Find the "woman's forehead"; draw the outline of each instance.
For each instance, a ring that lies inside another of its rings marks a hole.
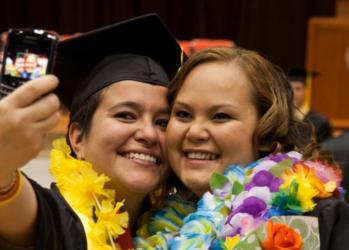
[[[112,84],[104,89],[101,96],[101,101],[106,101],[111,104],[119,102],[136,102],[144,105],[148,104],[157,103],[162,105],[167,104],[166,96],[167,94],[167,88],[163,86],[159,86],[141,82],[129,80],[123,80],[125,81],[120,81]]]

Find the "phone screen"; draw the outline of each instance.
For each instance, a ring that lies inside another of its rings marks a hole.
[[[55,48],[58,38],[56,36],[41,30],[28,30],[16,29],[9,32],[3,60],[2,76],[0,90],[0,98],[8,94],[25,82],[39,77],[51,72]]]
[[[48,57],[47,52],[43,51],[37,51],[32,48],[17,48],[13,46],[15,48],[9,48],[11,49],[7,54],[4,63],[5,70],[4,75],[9,76],[20,78],[24,80],[28,80],[37,78],[46,74],[47,73]]]

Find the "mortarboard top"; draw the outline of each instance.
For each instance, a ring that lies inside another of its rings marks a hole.
[[[289,70],[288,74],[288,78],[290,82],[300,82],[304,84],[305,85],[307,81],[307,77],[315,77],[319,74],[317,72],[311,71],[306,71],[305,69],[299,68],[294,68],[290,70]]]
[[[171,79],[181,65],[184,55],[178,43],[161,20],[157,14],[148,14],[88,32],[60,42],[57,47],[57,52],[55,65],[53,73],[60,79],[60,83],[56,91],[64,105],[70,110],[73,101],[74,105],[80,105],[91,95],[109,85],[118,81],[125,80],[132,80],[165,86],[169,86],[169,78]]]

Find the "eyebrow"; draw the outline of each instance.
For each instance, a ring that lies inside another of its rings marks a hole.
[[[238,107],[234,106],[236,105],[227,104],[223,103],[225,104],[221,104],[213,105],[212,108],[213,109],[226,108],[224,107],[229,108],[233,108],[235,110],[239,110]]]
[[[109,108],[109,110],[112,110],[116,108],[123,107],[127,107],[135,109],[141,109],[141,105],[140,105],[136,102],[129,101],[125,101],[123,102],[117,103],[117,104],[112,106],[112,107]]]
[[[184,107],[189,109],[189,105],[185,104],[187,103],[180,102],[176,102],[172,105],[174,106],[179,105],[180,106],[184,106]]]
[[[223,103],[221,104],[212,105],[210,108],[211,110],[215,110],[221,108],[227,107],[228,108],[233,108],[235,110],[239,110],[238,107],[235,106],[230,104]],[[183,106],[185,108],[190,109],[190,106],[187,104],[183,102],[182,102],[178,101],[180,102],[175,102],[173,106],[180,105],[178,106]]]
[[[140,104],[136,102],[130,101],[123,101],[125,102],[121,102],[115,105],[114,105],[107,110],[112,111],[117,108],[123,107],[127,107],[133,109],[135,109],[139,111],[143,111],[144,110],[143,105]],[[168,114],[170,113],[170,109],[167,105],[166,107],[162,107],[155,113],[158,114]]]

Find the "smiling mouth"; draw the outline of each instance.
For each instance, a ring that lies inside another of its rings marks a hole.
[[[141,153],[132,152],[128,152],[128,153],[120,154],[125,158],[133,160],[139,160],[150,163],[159,165],[162,162],[158,158],[152,155]]]
[[[191,160],[215,160],[220,156],[217,154],[210,153],[204,152],[185,152],[184,154],[186,158],[190,159]]]

